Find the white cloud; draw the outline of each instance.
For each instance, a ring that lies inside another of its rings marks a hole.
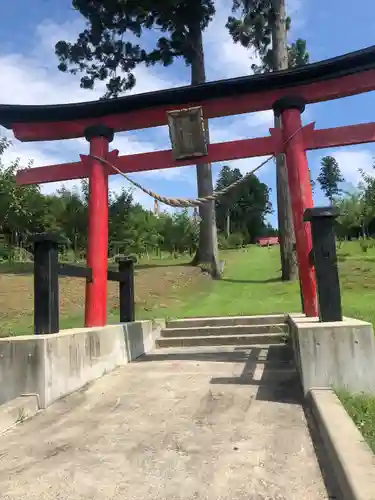
[[[350,183],[356,186],[361,178],[359,171],[361,168],[364,172],[373,174],[374,172],[372,167],[374,163],[374,154],[370,149],[365,149],[361,146],[345,147],[338,150],[327,150],[322,153],[320,157],[327,156],[333,156],[337,161],[344,178],[347,183]]]
[[[53,104],[97,99],[103,94],[104,88],[100,86],[93,91],[88,91],[80,88],[76,78],[60,72],[56,69],[56,59],[53,53],[54,42],[59,38],[70,39],[70,33],[67,29],[67,25],[58,25],[44,22],[36,28],[35,44],[27,55],[17,54],[0,54],[0,102],[12,104]],[[5,161],[12,161],[19,157],[21,165],[26,166],[30,160],[34,160],[34,166],[50,165],[79,160],[79,154],[88,152],[88,144],[83,138],[79,139],[59,141],[53,141],[46,143],[22,143],[13,138],[11,131],[1,128],[0,133],[12,139],[12,145],[4,155]],[[118,148],[121,154],[132,154],[159,149],[155,143],[147,139],[139,140],[130,133],[117,134],[112,144],[112,148]],[[138,80],[137,91],[142,92],[169,87],[171,82],[160,78],[143,66],[137,69]],[[51,183],[42,186],[43,192],[51,192],[60,187],[61,183]],[[71,181],[63,184],[69,186],[75,185],[77,181]]]
[[[244,114],[237,117],[226,117],[213,119],[209,121],[210,129],[210,136],[211,142],[218,142],[238,140],[254,137],[260,137],[265,135],[269,135],[269,128],[273,126],[273,112],[270,110],[248,114]]]
[[[225,26],[228,18],[232,14],[231,7],[232,2],[227,0],[218,0],[215,2],[216,10],[216,14],[213,20],[208,27],[204,34],[204,42],[207,76],[209,80],[213,80],[247,75],[252,73],[250,64],[259,63],[259,59],[255,54],[253,50],[246,49],[239,44],[234,44],[228,30]]]
[[[98,85],[92,92],[79,88],[79,75],[75,77],[57,71],[57,59],[54,54],[54,45],[59,39],[73,40],[84,25],[80,17],[75,22],[57,24],[49,20],[42,21],[29,36],[30,42],[27,53],[2,53],[0,48],[0,102],[12,104],[50,104],[85,101],[98,99],[104,92],[104,84]],[[231,3],[226,0],[217,0],[217,14],[204,35],[207,76],[209,80],[241,76],[251,73],[251,64],[259,61],[253,52],[233,43],[225,26],[227,18],[231,13]],[[10,160],[20,157],[21,163],[26,165],[31,158],[36,166],[50,165],[71,161],[78,161],[80,153],[88,152],[88,143],[83,139],[65,141],[56,141],[45,143],[23,143],[13,140],[13,147],[6,152],[5,159]],[[216,142],[266,135],[273,121],[272,110],[242,116],[210,120],[211,141]],[[120,150],[120,154],[131,154],[169,148],[169,140],[166,126],[152,131],[148,130],[141,131],[136,134],[129,133],[117,134],[111,146]],[[189,69],[176,72],[171,68],[139,66],[136,70],[137,85],[132,92],[140,93],[189,83]],[[195,185],[195,170],[193,166],[138,174],[145,183],[163,180],[167,182],[178,180]],[[232,162],[244,172],[262,160],[258,158]],[[117,176],[112,178],[111,185],[114,189],[120,189],[124,181]],[[42,186],[45,192],[50,192],[58,187],[61,183],[53,183]],[[301,5],[300,0],[291,0],[294,9]],[[149,207],[146,195],[136,194]],[[72,181],[64,184],[70,186],[77,181]]]

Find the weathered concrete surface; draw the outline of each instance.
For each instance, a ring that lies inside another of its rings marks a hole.
[[[299,403],[298,379],[288,360],[286,347],[272,346],[267,350],[263,346],[248,348],[229,347],[174,350],[156,350],[152,354],[119,369],[94,382],[88,387],[61,400],[0,438],[0,480],[2,500],[103,499],[155,500],[159,499],[222,500],[315,500],[328,498],[307,428],[304,413]]]
[[[304,393],[308,394],[310,389],[327,387],[344,388],[352,392],[362,392],[375,394],[375,339],[372,324],[357,319],[345,318],[340,322],[334,322],[320,323],[318,318],[309,318],[291,315],[289,320],[291,337],[295,354],[296,364],[300,373]]]
[[[155,340],[164,324],[160,321],[139,321],[131,323],[101,327],[64,330],[56,334],[49,335],[27,336],[0,338],[0,404],[7,402],[25,393],[35,393],[39,395],[41,408],[44,408],[62,396],[81,388],[86,384],[119,366],[123,365],[150,351],[154,347]]]
[[[0,435],[24,420],[33,416],[39,411],[40,407],[39,398],[39,394],[26,394],[8,402],[0,406]]]

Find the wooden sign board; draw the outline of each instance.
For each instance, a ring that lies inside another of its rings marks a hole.
[[[188,158],[199,157],[207,155],[207,144],[202,109],[200,106],[191,108],[167,112],[169,130],[172,146],[172,152],[175,160],[179,160]]]

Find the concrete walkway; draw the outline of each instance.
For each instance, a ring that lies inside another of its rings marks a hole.
[[[211,500],[316,500],[329,498],[322,478],[301,406],[295,373],[285,357],[283,347],[269,348],[200,348],[177,350],[159,350],[102,378],[83,390],[57,402],[53,406],[0,437],[0,499],[45,500],[117,499],[136,500],[180,499]]]

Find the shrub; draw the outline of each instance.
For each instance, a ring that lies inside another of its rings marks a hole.
[[[218,236],[218,245],[220,250],[224,250],[229,249],[229,243],[227,238],[221,233]]]
[[[362,239],[361,238],[360,243],[359,241],[362,252],[366,253],[367,251],[371,246],[370,242],[368,240]]]
[[[230,234],[228,238],[228,244],[231,249],[239,248],[242,246],[244,242],[244,238],[242,234],[240,233],[232,233],[234,234]]]
[[[128,253],[130,254],[126,255],[126,258],[133,261],[134,264],[137,264],[139,259],[137,254],[133,253]]]
[[[9,255],[9,251],[7,247],[2,245],[0,245],[0,259],[5,260],[7,260]]]

